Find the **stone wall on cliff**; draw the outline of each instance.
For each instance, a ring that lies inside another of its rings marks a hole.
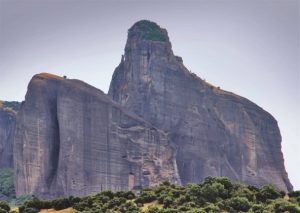
[[[32,193],[45,198],[60,196],[75,195],[80,196],[108,189],[115,190],[130,190],[134,188],[153,186],[164,180],[180,183],[176,167],[174,147],[170,143],[168,134],[155,128],[150,124],[129,111],[122,109],[118,104],[114,102],[101,91],[77,80],[70,80],[44,73],[33,77],[29,85],[25,100],[17,118],[14,159],[16,175],[16,195]]]
[[[233,93],[225,91],[206,82],[191,72],[184,66],[182,58],[174,55],[166,30],[161,28],[153,22],[145,21],[139,21],[128,32],[128,37],[125,49],[125,54],[113,75],[108,95],[115,101],[140,116],[153,125],[169,134],[174,147],[176,147],[176,161],[181,182],[184,184],[202,181],[205,176],[226,176],[241,182],[260,186],[270,182],[282,190],[291,190],[292,186],[285,171],[283,155],[281,149],[281,137],[277,122],[270,114],[252,102]]]

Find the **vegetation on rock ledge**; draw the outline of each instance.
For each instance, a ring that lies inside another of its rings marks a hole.
[[[9,108],[15,111],[18,111],[20,109],[21,103],[16,101],[9,101],[11,102],[7,101],[0,101],[0,107],[7,108]]]
[[[155,23],[147,20],[143,20],[134,24],[128,31],[128,36],[131,37],[136,34],[134,30],[136,26],[142,33],[142,38],[146,40],[159,41],[166,41],[167,39],[161,28]]]

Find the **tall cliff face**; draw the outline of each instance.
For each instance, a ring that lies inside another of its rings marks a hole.
[[[166,30],[161,28],[153,22],[145,21],[139,21],[128,32],[128,38],[124,55],[120,64],[114,72],[108,95],[115,101],[142,117],[153,125],[169,133],[171,141],[176,148],[176,161],[181,182],[185,184],[189,182],[197,182],[208,176],[227,176],[235,180],[251,184],[260,185],[271,182],[283,190],[291,190],[292,186],[285,171],[283,156],[281,150],[281,137],[276,120],[267,112],[247,99],[215,87],[207,83],[186,69],[181,58],[173,54],[170,42]]]
[[[80,196],[101,191],[106,189],[117,190],[130,190],[134,188],[157,185],[160,181],[167,180],[174,182],[179,182],[175,159],[175,150],[170,143],[168,134],[155,128],[150,124],[134,114],[123,109],[109,98],[102,92],[80,81],[65,79],[45,73],[33,77],[28,87],[25,102],[22,106],[17,118],[17,125],[15,137],[14,159],[16,175],[16,195],[32,193],[46,198],[64,195],[76,195]]]
[[[13,166],[13,147],[14,133],[16,122],[16,116],[17,112],[19,109],[20,103],[16,102],[12,102],[0,101],[0,168],[12,168]]]

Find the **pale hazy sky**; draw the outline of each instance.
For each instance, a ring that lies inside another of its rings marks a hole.
[[[117,1],[85,0],[0,0],[0,100],[24,100],[28,82],[34,74],[46,71],[52,73],[82,80],[102,90],[107,93],[113,71],[120,61],[125,46],[127,31],[137,20],[148,19],[154,21],[168,30],[175,54],[183,57],[184,63],[192,72],[223,89],[228,90],[248,98],[270,112],[278,121],[283,140],[282,144],[286,167],[291,181],[295,188],[300,190],[300,62],[299,14],[300,6],[298,0],[221,0],[169,1],[165,0],[149,1],[142,0],[132,1],[121,0]]]

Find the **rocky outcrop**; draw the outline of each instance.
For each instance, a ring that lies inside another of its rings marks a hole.
[[[247,99],[221,89],[207,83],[188,70],[183,64],[182,58],[174,55],[171,46],[166,30],[160,28],[157,24],[147,21],[139,21],[128,32],[128,38],[124,55],[120,64],[114,72],[108,95],[115,101],[140,116],[153,125],[170,134],[172,146],[176,147],[176,162],[181,182],[185,185],[189,182],[198,182],[207,176],[226,176],[238,181],[259,186],[270,182],[276,185],[281,190],[291,190],[292,186],[285,171],[283,155],[281,151],[281,137],[276,120],[267,112]]]
[[[113,76],[108,95],[78,80],[71,80],[45,73],[34,76],[29,84],[25,100],[18,114],[14,143],[14,161],[16,180],[16,194],[34,194],[46,198],[68,195],[84,195],[108,189],[115,190],[130,190],[148,186],[153,186],[164,180],[180,184],[202,181],[206,176],[227,176],[234,180],[259,186],[271,182],[280,189],[287,191],[292,189],[284,165],[284,161],[281,149],[281,137],[276,120],[267,112],[249,100],[209,84],[185,68],[182,58],[174,55],[166,30],[149,21],[139,21],[129,29],[125,53]]]
[[[12,102],[0,101],[0,168],[12,168],[13,166],[13,147],[14,133],[16,122],[16,116],[17,112],[19,109],[20,103],[16,102]]]
[[[175,159],[175,149],[170,143],[168,134],[155,128],[150,124],[132,113],[125,110],[99,90],[77,80],[71,80],[44,73],[33,77],[28,87],[25,102],[22,106],[17,118],[17,125],[15,137],[15,146],[14,157],[16,180],[16,194],[35,194],[45,198],[67,195],[75,195],[80,196],[101,191],[106,189],[117,190],[130,190],[134,188],[157,185],[160,181],[167,180],[174,182],[179,182]]]

